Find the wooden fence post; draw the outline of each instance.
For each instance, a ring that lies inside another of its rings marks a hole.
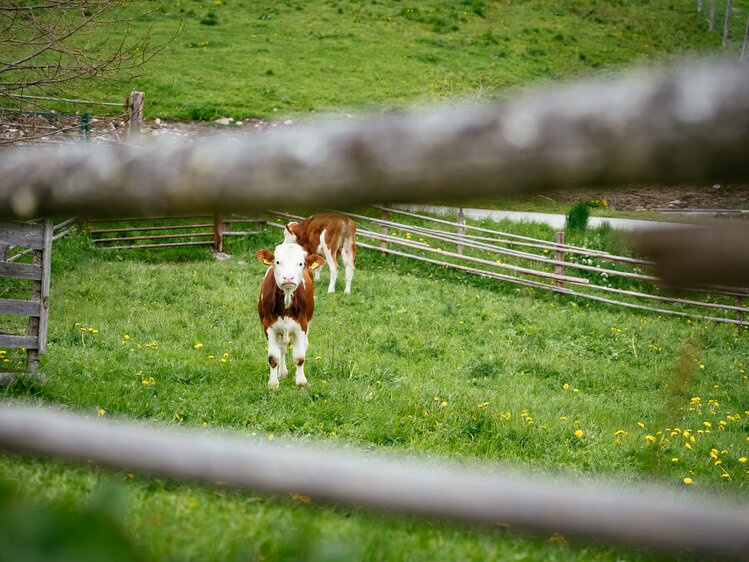
[[[709,21],[709,30],[710,32],[714,31],[715,25],[715,4],[716,0],[710,0]]]
[[[457,223],[462,226],[458,226],[457,231],[458,236],[462,236],[465,234],[465,230],[464,225],[466,224],[464,212],[461,206],[458,211],[457,218]],[[459,254],[463,254],[463,245],[459,243],[457,245],[457,251]]]
[[[141,132],[143,123],[144,111],[144,102],[145,92],[131,91],[129,110],[128,136],[138,136]]]
[[[703,4],[703,0],[698,0],[697,7],[697,11],[701,13],[702,12]]]
[[[43,249],[33,251],[32,264],[41,268],[42,274],[41,280],[32,281],[32,301],[39,304],[40,309],[39,316],[29,316],[28,335],[37,338],[37,349],[27,348],[27,365],[29,373],[36,373],[38,366],[38,359],[40,355],[46,352],[46,346],[48,319],[52,239],[53,235],[53,224],[51,218],[44,218]]]
[[[564,231],[559,231],[561,232],[556,232],[555,240],[558,245],[564,244]],[[556,261],[565,261],[565,253],[562,248],[558,248],[556,252]],[[565,275],[565,267],[561,264],[555,266],[555,274],[561,276]],[[560,280],[556,280],[553,284],[557,287],[563,287],[564,283]]]
[[[223,219],[222,215],[218,214],[214,214],[213,231],[213,249],[215,253],[224,253],[223,238],[223,234],[224,226]]]
[[[725,16],[724,25],[723,40],[722,45],[725,49],[728,45],[729,27],[730,18],[732,7],[732,0],[727,0],[726,12]]]
[[[387,253],[386,252],[388,244],[384,239],[380,244],[381,255],[386,257]],[[382,213],[382,217],[381,217],[383,221],[390,221],[390,214],[388,210],[383,210]],[[388,227],[385,225],[381,225],[380,229],[380,233],[384,235],[388,235]]]
[[[746,54],[747,48],[747,46],[749,42],[749,18],[747,18],[747,24],[740,57],[740,63],[743,63]]]

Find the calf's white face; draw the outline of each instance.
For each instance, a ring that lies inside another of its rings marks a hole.
[[[272,265],[276,284],[283,292],[290,293],[295,291],[302,281],[306,257],[306,253],[300,245],[293,243],[284,243],[277,246],[272,255],[272,259],[269,264],[264,260],[265,265]]]

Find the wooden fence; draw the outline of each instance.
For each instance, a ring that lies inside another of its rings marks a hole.
[[[36,223],[0,222],[0,243],[6,256],[10,246],[14,249],[24,249],[7,259],[0,260],[0,276],[14,281],[13,289],[20,294],[28,293],[28,298],[0,298],[0,315],[28,317],[26,333],[0,333],[0,348],[22,348],[26,350],[28,372],[35,373],[37,369],[39,356],[46,351],[47,329],[49,306],[51,255],[53,232],[52,219],[45,219]],[[1,373],[0,382],[6,382],[13,377],[14,373]],[[22,263],[19,257],[30,255],[30,263]]]
[[[457,222],[437,218],[390,207],[373,206],[382,217],[344,212],[359,223],[357,246],[494,279],[612,305],[662,314],[703,319],[739,325],[749,325],[749,309],[743,305],[749,294],[746,288],[710,285],[679,289],[697,294],[695,298],[665,294],[655,285],[660,280],[646,271],[654,265],[651,261],[564,244],[564,232],[557,233],[554,242],[467,224],[458,212]],[[301,216],[270,210],[270,215],[288,220],[302,220]],[[614,286],[613,281],[618,278],[634,282],[638,290]],[[654,301],[670,307],[641,304],[641,301]],[[410,223],[392,219],[392,215],[404,216]],[[362,240],[380,242],[377,247]],[[278,223],[267,221],[270,226],[279,227]],[[431,222],[435,228],[422,226]],[[403,250],[394,250],[389,246],[397,246]]]
[[[257,231],[233,231],[232,225],[242,225],[247,226],[265,222],[261,219],[216,214],[212,216],[195,216],[140,218],[136,217],[115,219],[89,219],[85,228],[92,237],[94,246],[99,249],[112,250],[127,250],[182,247],[187,246],[208,246],[216,254],[224,253],[224,238],[235,236],[249,236]]]
[[[155,144],[150,150],[120,145],[105,151],[72,147],[48,152],[22,151],[0,153],[0,216],[25,217],[41,214],[112,216],[113,211],[143,216],[255,211],[279,206],[341,206],[385,201],[410,202],[497,195],[545,188],[746,178],[749,172],[746,148],[749,144],[749,78],[747,71],[710,62],[671,72],[658,71],[594,84],[577,84],[550,92],[524,95],[506,104],[433,113],[411,113],[325,124],[240,139],[217,139],[188,145]],[[139,470],[148,473],[215,484],[219,480],[236,487],[285,494],[293,490],[326,500],[432,516],[631,543],[698,555],[746,558],[749,551],[749,516],[745,508],[701,497],[697,501],[653,487],[623,490],[620,483],[598,486],[556,478],[450,468],[402,461],[381,464],[370,452],[340,454],[323,448],[310,451],[215,436],[143,428],[8,404],[0,406],[0,443],[6,449]],[[556,254],[571,256],[573,248],[547,242],[557,263],[542,262],[564,271],[549,272],[513,264],[481,274],[563,292],[591,285],[589,278],[566,274],[571,265]],[[744,236],[714,237],[708,245],[676,252],[684,263],[728,246],[711,265],[739,264],[740,276],[749,281],[749,249]],[[454,264],[457,269],[497,263],[468,252],[490,252],[519,260],[521,256],[498,253],[511,248],[493,234],[464,227],[473,234],[419,232],[462,244],[473,265]],[[396,242],[413,252],[434,253],[431,245],[393,236],[373,222],[372,249],[396,253],[390,246]],[[456,251],[423,258],[437,264],[462,255]],[[676,247],[674,239],[654,237],[663,249]],[[530,248],[539,241],[514,239],[514,247]]]

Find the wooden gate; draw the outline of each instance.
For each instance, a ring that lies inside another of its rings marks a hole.
[[[16,322],[16,329],[7,331],[7,325],[0,329],[0,348],[26,349],[27,371],[34,374],[37,370],[39,356],[46,351],[47,329],[49,302],[51,256],[53,229],[52,219],[45,219],[35,223],[9,222],[0,222],[0,278],[11,285],[6,288],[27,298],[0,298],[0,317],[28,317],[26,329],[20,329]],[[27,263],[6,258],[10,249],[21,249]],[[10,382],[17,373],[0,373],[0,383]]]

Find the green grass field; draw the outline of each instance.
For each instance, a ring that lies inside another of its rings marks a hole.
[[[81,235],[62,240],[55,251],[49,351],[41,366],[49,381],[43,386],[20,381],[1,391],[3,395],[46,404],[59,404],[90,415],[144,419],[160,425],[232,429],[282,443],[294,439],[395,451],[427,458],[457,457],[537,472],[637,483],[654,480],[697,496],[715,494],[746,498],[749,487],[749,413],[747,407],[747,336],[729,327],[635,313],[536,292],[360,250],[352,296],[319,292],[307,359],[309,386],[301,391],[288,378],[276,392],[267,390],[266,346],[254,308],[264,267],[253,258],[257,248],[276,245],[278,230],[231,243],[232,260],[215,263],[204,250],[183,250],[164,257],[94,253]],[[172,483],[139,475],[1,455],[1,475],[22,496],[84,514],[103,502],[139,554],[150,560],[509,560],[652,560],[653,554],[575,542],[558,536],[533,536],[366,513],[357,509],[328,506],[293,495],[282,499]],[[0,560],[20,560],[23,549],[0,533]],[[18,514],[0,500],[0,521]],[[24,511],[34,529],[44,522]]]
[[[502,98],[528,84],[551,84],[559,80],[588,75],[602,75],[637,64],[650,64],[703,53],[722,53],[720,32],[708,33],[707,11],[698,15],[694,1],[655,0],[632,2],[598,2],[594,0],[533,0],[524,2],[471,0],[425,0],[410,3],[398,0],[260,1],[224,0],[138,0],[127,3],[120,15],[127,19],[119,25],[102,25],[83,39],[86,50],[99,49],[103,39],[115,43],[126,31],[133,39],[150,33],[151,46],[172,40],[165,50],[134,74],[114,83],[81,83],[75,96],[118,101],[135,89],[146,91],[147,117],[211,120],[222,115],[239,119],[258,117],[275,119],[287,116],[303,117],[311,112],[338,112],[411,106],[418,103]],[[738,57],[744,30],[746,1],[735,1],[729,57]],[[717,28],[722,29],[725,3],[717,2]]]
[[[291,377],[275,392],[267,388],[266,346],[255,308],[263,268],[253,251],[279,242],[277,230],[229,243],[233,259],[219,263],[202,250],[124,254],[95,253],[84,235],[69,236],[55,246],[48,355],[41,361],[46,385],[20,380],[0,390],[0,396],[40,404],[57,404],[95,417],[132,418],[167,427],[226,429],[281,443],[298,440],[402,453],[428,459],[458,458],[533,472],[635,484],[655,481],[699,498],[714,495],[749,500],[749,421],[747,332],[720,325],[621,310],[360,251],[352,295],[319,293],[307,360],[308,388],[297,390]],[[91,50],[105,38],[150,33],[154,44],[174,38],[161,55],[143,67],[141,75],[109,83],[85,83],[74,93],[79,97],[120,101],[133,89],[147,92],[147,118],[210,120],[220,116],[300,119],[312,114],[411,107],[421,103],[502,99],[524,87],[590,75],[602,77],[633,66],[659,64],[692,55],[721,52],[719,33],[708,33],[705,13],[697,15],[694,1],[486,1],[479,0],[361,1],[136,0],[125,5],[126,24],[102,27],[84,38]],[[143,475],[2,454],[0,458],[0,560],[310,560],[314,561],[363,560],[659,560],[654,553],[574,541],[568,537],[527,535],[496,528],[475,528],[332,506],[293,494],[282,498],[176,483]],[[746,18],[746,1],[735,1],[729,56],[735,57]],[[599,232],[574,242],[613,250],[609,236]],[[3,370],[20,367],[22,354],[0,350]],[[519,224],[517,232],[551,239],[553,232]],[[724,3],[718,3],[718,28],[722,27]]]

